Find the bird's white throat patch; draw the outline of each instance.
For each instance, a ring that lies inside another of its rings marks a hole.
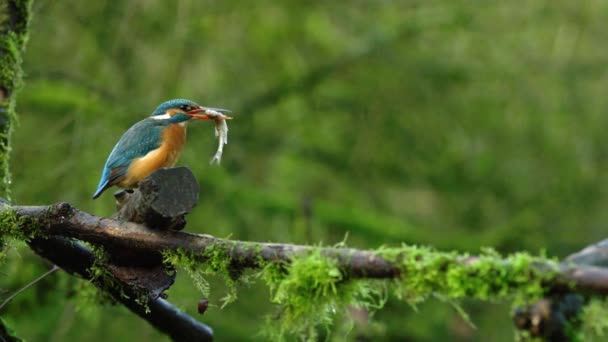
[[[156,120],[161,120],[170,119],[171,117],[171,115],[167,114],[162,114],[164,115],[160,115],[152,116],[150,117]],[[179,126],[185,127],[189,121],[188,119],[187,121],[183,121],[178,123]]]
[[[156,120],[160,120],[169,119],[172,117],[168,114],[164,114],[162,115],[158,115],[152,116],[150,117]]]

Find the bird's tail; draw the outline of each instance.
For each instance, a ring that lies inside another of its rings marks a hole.
[[[109,184],[109,171],[106,169],[104,169],[103,173],[97,188],[94,194],[93,195],[93,199],[95,199],[99,197],[110,185]]]

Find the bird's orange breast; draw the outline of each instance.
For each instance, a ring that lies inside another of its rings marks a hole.
[[[186,140],[186,127],[178,124],[172,124],[163,130],[162,138],[162,142],[159,148],[151,151],[144,156],[133,161],[129,167],[125,176],[117,185],[124,188],[133,188],[143,179],[159,168],[172,167],[177,161],[184,145]]]

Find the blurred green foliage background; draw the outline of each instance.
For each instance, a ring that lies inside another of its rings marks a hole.
[[[235,114],[221,167],[207,165],[216,148],[212,125],[200,122],[190,125],[188,142],[179,164],[189,166],[201,182],[202,199],[189,218],[187,230],[244,240],[334,244],[345,239],[352,247],[371,248],[404,242],[472,252],[489,245],[502,252],[525,250],[561,257],[605,236],[608,219],[608,146],[605,135],[608,124],[608,51],[605,47],[605,24],[608,20],[608,2],[598,1],[535,0],[531,1],[250,1],[36,1],[25,60],[26,84],[17,101],[21,124],[15,130],[12,158],[14,203],[43,205],[64,200],[97,215],[111,216],[115,206],[110,192],[94,202],[91,197],[108,153],[127,127],[150,114],[160,102],[177,97],[190,98],[204,105],[233,109]],[[31,341],[129,341],[133,340],[162,341],[167,339],[122,307],[103,306],[84,299],[85,283],[58,272],[13,300],[2,314],[19,335]],[[366,336],[375,341],[512,341],[513,335],[508,304],[463,303],[477,328],[469,327],[449,304],[431,300],[415,310],[392,298],[370,326],[357,326],[346,338],[338,323],[331,340],[352,340]],[[239,290],[239,300],[224,309],[213,307],[200,319],[214,328],[218,341],[255,339],[267,313],[273,313],[266,287],[255,285]],[[0,285],[5,297],[51,267],[24,246],[13,249],[1,270]],[[199,295],[183,271],[169,294],[172,302],[195,316]],[[225,294],[220,281],[212,289],[214,304]]]

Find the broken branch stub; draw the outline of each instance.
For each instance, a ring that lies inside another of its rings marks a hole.
[[[199,186],[193,174],[188,168],[182,167],[170,169],[159,169],[140,182],[138,189],[131,193],[124,191],[117,192],[115,196],[118,210],[114,217],[119,220],[141,224],[152,229],[161,230],[182,230],[185,225],[185,216],[197,204],[199,195]],[[139,260],[137,251],[119,248],[108,249],[111,263],[106,266],[115,276],[131,286],[147,291],[151,297],[157,298],[165,289],[171,286],[175,278],[175,270],[164,265],[161,258],[151,258],[146,262],[137,264],[134,260]]]
[[[200,188],[192,172],[188,168],[180,167],[169,169],[159,169],[139,183],[139,187],[131,195],[121,191],[115,194],[119,211],[112,217],[122,221],[127,221],[142,224],[150,228],[162,230],[182,230],[186,225],[185,217],[198,202]]]

